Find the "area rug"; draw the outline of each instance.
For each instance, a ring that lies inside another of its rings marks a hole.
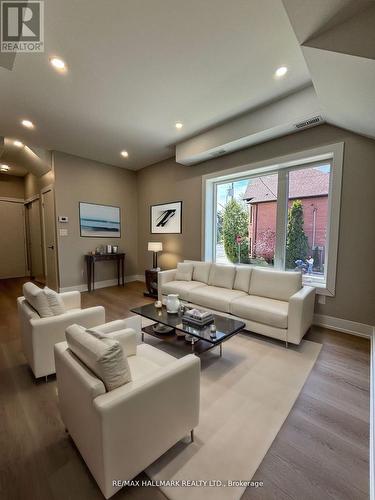
[[[321,344],[305,340],[300,345],[285,349],[284,344],[266,339],[260,339],[244,334],[238,334],[223,345],[223,357],[218,357],[218,348],[202,356],[200,424],[196,429],[194,443],[179,442],[146,470],[147,476],[156,481],[179,481],[179,487],[160,486],[170,500],[200,500],[204,499],[235,500],[240,498],[246,488],[246,484],[230,486],[226,485],[227,480],[239,480],[250,481],[292,408],[305,382],[319,355]],[[146,335],[146,341],[158,346],[158,341]],[[192,481],[192,487],[181,487],[182,481]]]

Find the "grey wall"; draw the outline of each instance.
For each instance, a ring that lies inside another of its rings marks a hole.
[[[139,255],[138,274],[142,273],[151,264],[151,257],[147,249],[147,241],[163,241],[165,250],[160,259],[161,267],[171,268],[183,258],[201,259],[201,200],[202,175],[241,165],[268,159],[319,146],[336,142],[345,142],[340,229],[339,238],[338,265],[335,297],[326,299],[326,305],[317,304],[316,312],[323,314],[368,324],[375,324],[375,269],[374,262],[375,238],[375,141],[357,135],[328,125],[323,125],[311,129],[261,144],[235,153],[194,166],[188,167],[177,164],[172,158],[145,168],[137,172],[138,186],[138,235]],[[151,204],[179,200],[183,200],[183,235],[151,235],[149,229],[149,208]]]
[[[126,251],[126,276],[134,275],[137,271],[137,227],[138,223],[137,202],[137,182],[135,173],[121,168],[109,166],[93,161],[61,153],[54,152],[55,185],[56,217],[60,215],[69,217],[69,224],[57,224],[60,288],[77,286],[86,283],[86,276],[83,255],[101,245],[110,244],[118,244],[121,251]],[[121,239],[81,237],[79,223],[79,201],[117,206],[121,207]],[[102,281],[112,279],[116,277],[114,262],[102,262],[97,264],[96,275],[96,281]],[[69,235],[65,237],[59,235],[59,228],[67,228]]]
[[[42,176],[38,177],[31,173],[28,173],[25,177],[25,199],[28,199],[36,195],[40,195],[40,192],[43,188],[54,184],[54,172],[52,168],[51,170]]]
[[[0,197],[14,198],[18,198],[23,199],[25,196],[24,177],[16,176],[5,174],[0,173]]]

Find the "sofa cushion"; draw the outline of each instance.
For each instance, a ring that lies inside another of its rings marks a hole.
[[[107,390],[110,391],[131,381],[131,375],[129,365],[127,359],[119,342],[106,337],[100,338],[85,331],[87,329],[75,324],[70,326],[66,330],[66,338],[69,348],[96,376],[102,380]]]
[[[60,315],[65,313],[66,309],[63,301],[60,295],[46,286],[47,287],[44,287],[43,291],[47,298],[48,304],[54,316],[55,315]]]
[[[174,294],[178,294],[181,299],[188,301],[189,300],[189,295],[191,290],[201,287],[205,287],[208,286],[200,282],[192,281],[171,281],[166,283],[161,286],[161,290],[163,295]]]
[[[239,290],[243,291],[247,293],[249,292],[250,284],[250,279],[252,271],[252,267],[246,266],[237,266],[236,269],[236,274],[234,282],[233,289]]]
[[[302,276],[300,272],[294,272],[274,271],[262,269],[256,269],[254,268],[251,275],[249,295],[254,295],[271,298],[277,300],[288,301],[290,297],[302,288]]]
[[[191,281],[193,272],[193,264],[191,263],[178,263],[177,265],[177,269],[175,277],[175,280],[180,281]]]
[[[208,284],[209,279],[209,275],[211,267],[211,263],[207,262],[193,262],[194,267],[192,279],[195,281],[201,282],[207,284]]]
[[[189,295],[189,301],[199,306],[207,307],[215,310],[230,313],[230,305],[233,300],[242,296],[246,296],[245,292],[212,286],[204,286],[192,290]]]
[[[55,316],[51,309],[49,305],[47,297],[43,290],[31,282],[28,282],[23,285],[23,294],[28,303],[36,310],[41,318]]]
[[[230,312],[237,317],[268,325],[286,329],[288,326],[288,302],[257,296],[248,295],[235,299],[231,304],[231,308]]]
[[[208,284],[214,286],[223,288],[232,289],[235,277],[236,271],[236,267],[228,265],[224,265],[212,264],[211,266]]]

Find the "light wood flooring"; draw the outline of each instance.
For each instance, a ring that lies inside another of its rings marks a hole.
[[[248,488],[243,495],[243,500],[330,500],[367,500],[369,493],[368,471],[369,415],[369,377],[370,343],[365,339],[314,327],[306,337],[323,344],[319,358],[291,412],[256,473],[253,480],[264,481],[264,487],[256,489]],[[103,497],[69,436],[65,432],[57,407],[56,382],[53,375],[47,384],[42,380],[35,381],[27,366],[21,349],[16,304],[16,297],[21,295],[22,279],[0,280],[0,498],[6,500],[95,500]],[[113,287],[82,294],[83,306],[102,305],[106,308],[107,321],[131,315],[129,309],[151,301],[143,297],[144,284],[135,282],[122,287]],[[113,499],[152,500],[166,499],[158,488],[124,488]],[[139,478],[148,479],[144,473]]]

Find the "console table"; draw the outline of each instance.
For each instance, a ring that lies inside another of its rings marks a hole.
[[[87,272],[87,279],[88,291],[90,292],[95,289],[95,263],[98,261],[115,261],[117,264],[117,272],[118,286],[120,286],[121,282],[123,287],[125,283],[125,253],[109,254],[86,254],[85,257]]]

